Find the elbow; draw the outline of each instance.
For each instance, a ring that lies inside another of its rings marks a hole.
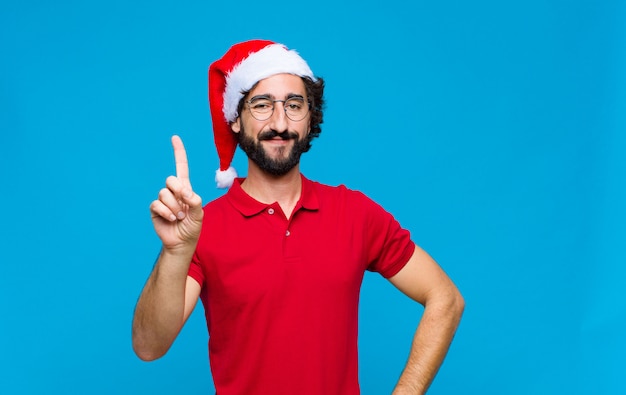
[[[459,322],[460,320],[465,308],[465,301],[463,297],[459,291],[457,290],[455,294],[453,305],[453,310],[456,314],[458,317]]]
[[[143,340],[133,332],[132,341],[132,347],[134,352],[140,360],[147,362],[153,361],[158,359],[165,355],[167,348],[152,346],[147,342]]]
[[[447,317],[451,322],[455,326],[459,324],[465,308],[465,300],[461,294],[455,286],[451,286],[446,289],[443,289],[435,295],[433,295],[433,298],[426,303],[425,306],[431,305],[433,307],[432,311],[436,311],[443,317]]]
[[[159,350],[155,350],[145,347],[141,347],[133,343],[133,349],[135,353],[139,359],[145,362],[150,362],[158,359],[162,357],[166,353]]]
[[[448,295],[447,310],[455,328],[459,325],[465,308],[465,301],[461,293],[454,286],[454,290]]]
[[[451,304],[452,304],[455,311],[458,311],[459,314],[462,314],[465,308],[465,301],[462,295],[459,290],[455,286],[452,292],[451,298],[452,300]]]
[[[164,355],[164,354],[160,353],[156,353],[149,350],[142,350],[135,348],[134,349],[135,353],[139,359],[145,362],[150,362],[155,360],[158,359]]]
[[[449,311],[460,318],[465,308],[465,301],[462,295],[455,285],[453,285],[444,293],[447,306]]]

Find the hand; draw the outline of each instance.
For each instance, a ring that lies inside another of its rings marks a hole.
[[[176,176],[171,176],[166,179],[166,187],[160,190],[158,199],[151,203],[150,208],[153,224],[156,232],[163,244],[164,250],[172,251],[194,249],[196,245],[201,229],[203,214],[201,197],[194,193],[189,178],[187,155],[182,140],[177,136],[172,136],[172,144],[174,151],[176,167]]]

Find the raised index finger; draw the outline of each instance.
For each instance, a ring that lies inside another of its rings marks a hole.
[[[171,140],[174,151],[176,167],[176,176],[183,181],[189,183],[189,177],[188,162],[185,148],[182,141],[180,137],[176,135],[174,135]]]

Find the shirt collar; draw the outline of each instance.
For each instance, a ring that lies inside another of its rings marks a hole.
[[[236,178],[226,194],[227,198],[232,205],[243,215],[247,217],[253,216],[260,213],[273,204],[267,204],[259,202],[250,196],[242,189],[241,184],[246,178]],[[315,183],[309,180],[301,174],[302,184],[302,189],[301,196],[296,206],[296,210],[300,207],[304,209],[314,211],[319,209],[319,201],[316,188]]]

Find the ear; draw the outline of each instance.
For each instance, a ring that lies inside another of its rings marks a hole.
[[[241,123],[241,121],[239,116],[235,121],[230,124],[231,130],[236,133],[239,133],[241,129],[240,121]]]

